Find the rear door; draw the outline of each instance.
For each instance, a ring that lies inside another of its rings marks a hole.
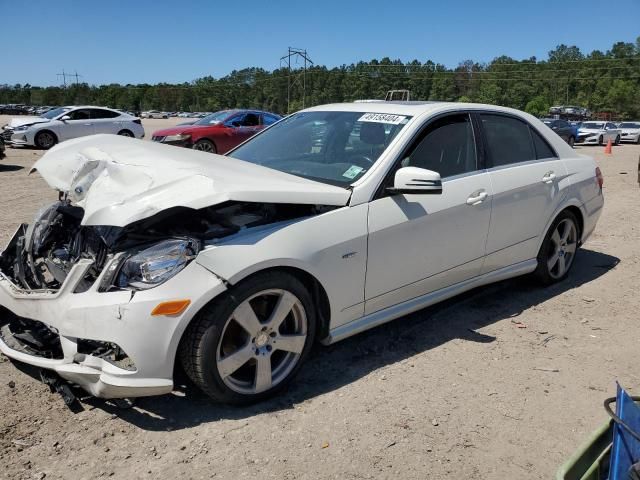
[[[483,268],[483,273],[488,272],[536,257],[540,238],[548,221],[560,204],[563,193],[560,188],[560,183],[567,177],[566,168],[553,149],[540,133],[525,121],[515,116],[493,113],[483,113],[478,116],[483,132],[483,138],[488,156],[489,173],[494,193],[492,214],[487,243],[487,254]]]
[[[102,133],[117,134],[120,129],[120,124],[116,119],[120,117],[119,113],[114,111],[103,109],[99,109],[95,108],[90,110],[90,114],[94,129],[94,133]]]

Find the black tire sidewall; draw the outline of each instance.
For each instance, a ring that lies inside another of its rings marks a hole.
[[[210,144],[213,150],[212,152],[204,152],[207,153],[217,153],[217,148],[215,144],[215,143],[210,140],[206,139],[201,139],[197,141],[196,141],[193,146],[193,149],[196,149],[196,145],[205,143]]]
[[[128,129],[124,129],[118,132],[119,137],[120,136],[124,136],[132,138],[134,138],[134,134],[129,130]]]
[[[57,138],[54,133],[47,130],[43,130],[45,131],[38,132],[34,138],[34,142],[38,148],[46,150],[51,148],[56,145],[57,141]],[[43,134],[48,134],[52,136],[54,140],[54,142],[49,146],[43,146],[40,142],[39,140]]]
[[[577,234],[577,239],[578,245],[581,234],[578,221],[574,214],[568,210],[564,210],[553,221],[546,234],[537,256],[538,265],[533,275],[543,284],[548,285],[564,280],[569,274],[575,263],[575,259],[579,249],[577,247],[569,268],[562,277],[558,278],[551,277],[547,263],[548,259],[547,251],[548,252],[552,236],[559,223],[566,219],[570,219],[574,224]]]
[[[238,405],[244,405],[259,402],[274,395],[288,386],[295,376],[312,349],[314,343],[316,330],[316,318],[311,295],[302,282],[295,277],[283,272],[269,272],[253,276],[235,286],[219,299],[203,309],[188,328],[200,328],[201,333],[196,342],[198,353],[197,357],[199,375],[191,378],[196,384],[214,399],[221,402]],[[287,290],[296,296],[303,305],[307,319],[307,341],[298,362],[286,378],[276,386],[267,391],[252,395],[246,395],[234,391],[225,384],[217,369],[217,349],[227,320],[239,304],[254,294],[272,288]],[[183,356],[193,355],[197,352],[183,352]],[[189,375],[190,369],[185,365],[185,369]]]

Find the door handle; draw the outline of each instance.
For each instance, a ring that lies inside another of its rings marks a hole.
[[[471,194],[466,201],[467,205],[475,206],[481,203],[488,197],[488,193],[482,189]]]
[[[543,183],[550,184],[556,179],[556,175],[553,171],[549,171],[543,176],[542,181]]]

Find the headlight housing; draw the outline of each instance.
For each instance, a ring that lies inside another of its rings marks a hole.
[[[199,243],[196,239],[187,238],[183,239],[171,239],[163,241],[127,257],[123,262],[116,277],[115,286],[122,288],[138,290],[145,290],[162,284],[180,272],[198,253],[200,249]]]
[[[166,136],[164,140],[165,142],[178,141],[182,141],[187,140],[191,138],[191,134],[186,134],[182,133],[180,134],[170,135]]]
[[[22,125],[14,128],[14,132],[16,132],[25,131],[29,129],[32,125]]]

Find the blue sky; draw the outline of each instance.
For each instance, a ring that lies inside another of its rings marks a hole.
[[[278,67],[280,58],[289,46],[304,47],[317,64],[332,66],[386,56],[403,60],[432,60],[453,67],[461,60],[489,61],[502,53],[518,59],[534,56],[544,60],[548,51],[561,43],[578,46],[584,53],[595,49],[608,50],[615,41],[635,42],[640,33],[640,0],[591,1],[501,0],[431,2],[426,0],[383,1],[373,0],[256,1],[206,0],[83,0],[0,0],[3,48],[3,61],[0,67],[0,83],[28,83],[45,86],[59,84],[56,74],[64,70],[83,74],[82,80],[92,84],[190,81],[206,75],[220,77],[234,70],[256,65],[270,70]]]

